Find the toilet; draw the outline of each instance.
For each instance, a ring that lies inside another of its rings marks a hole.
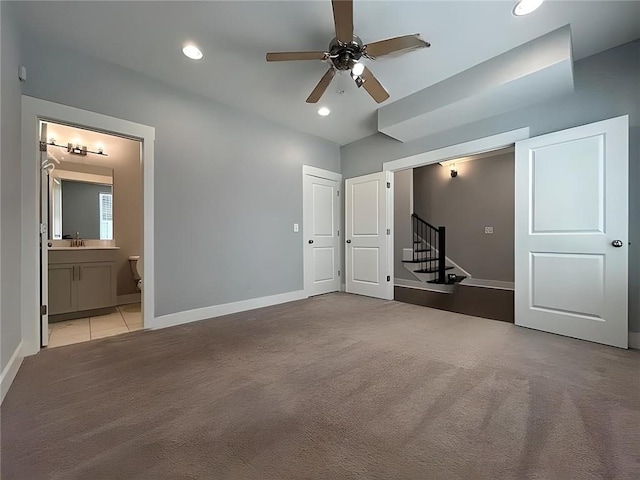
[[[137,288],[140,292],[142,289],[142,281],[141,277],[142,267],[142,260],[139,255],[133,255],[129,257],[130,268],[134,279],[137,283]]]

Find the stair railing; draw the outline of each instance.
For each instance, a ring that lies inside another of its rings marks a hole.
[[[420,271],[434,271],[434,266],[438,269],[432,273],[437,273],[436,280],[432,283],[447,283],[445,276],[446,264],[445,266],[446,250],[446,229],[444,226],[436,227],[430,224],[414,213],[413,212],[412,217],[413,249],[413,259],[414,263],[420,263]],[[437,255],[433,254],[437,251]]]

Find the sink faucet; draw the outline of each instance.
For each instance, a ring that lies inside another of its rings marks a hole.
[[[81,239],[79,235],[79,232],[76,232],[76,237],[71,242],[71,246],[74,247],[83,247],[85,246],[84,241],[84,239]]]

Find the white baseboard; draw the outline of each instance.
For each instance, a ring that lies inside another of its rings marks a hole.
[[[138,292],[136,293],[120,295],[117,296],[117,305],[122,305],[136,303],[141,303],[141,294],[142,293]]]
[[[465,286],[488,288],[506,290],[515,290],[514,282],[492,280],[473,278],[466,278],[459,284]]]
[[[308,298],[303,290],[280,294],[207,307],[180,312],[156,317],[150,327],[152,329],[157,329],[169,327],[231,314],[279,304],[300,300]]]
[[[431,284],[423,282],[398,278],[394,278],[394,286],[396,286],[415,289],[439,293],[447,294],[452,292],[454,288],[454,285],[438,284]]]
[[[22,347],[22,342],[20,342],[10,359],[8,363],[0,375],[0,403],[2,403],[11,385],[17,374],[23,360]]]
[[[629,348],[635,349],[639,349],[640,351],[640,332],[629,332],[628,340],[628,344]]]

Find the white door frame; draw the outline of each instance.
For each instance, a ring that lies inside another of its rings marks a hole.
[[[140,124],[23,95],[22,100],[21,208],[22,214],[21,237],[22,241],[21,264],[21,306],[23,355],[32,355],[40,351],[40,253],[39,248],[40,185],[41,167],[38,153],[39,149],[39,121],[44,120],[81,127],[142,141],[143,199],[143,272],[144,286],[142,297],[143,328],[152,328],[154,317],[154,153],[155,128]]]
[[[303,203],[306,197],[305,194],[305,176],[308,175],[317,177],[338,182],[338,187],[339,191],[343,191],[342,179],[342,175],[337,173],[311,166],[303,165],[302,170]],[[304,293],[306,297],[310,297],[310,286],[306,270],[307,262],[308,250],[305,246],[306,239],[310,236],[310,231],[307,225],[308,221],[305,217],[305,210],[303,204],[303,229],[302,234],[303,240],[303,271]],[[338,257],[337,262],[340,269],[342,264],[342,245],[340,244],[337,250]],[[338,216],[337,223],[342,229],[342,207],[338,208]],[[344,282],[340,281],[340,290],[344,290]]]
[[[388,171],[392,172],[415,168],[457,158],[469,156],[500,149],[511,145],[518,141],[526,139],[530,137],[530,127],[526,127],[470,141],[422,153],[383,163],[383,171]],[[390,253],[392,257],[389,265],[391,278],[394,279],[393,244]],[[394,206],[394,198],[391,194],[390,205],[390,212],[393,216]],[[395,235],[392,229],[392,240]]]

